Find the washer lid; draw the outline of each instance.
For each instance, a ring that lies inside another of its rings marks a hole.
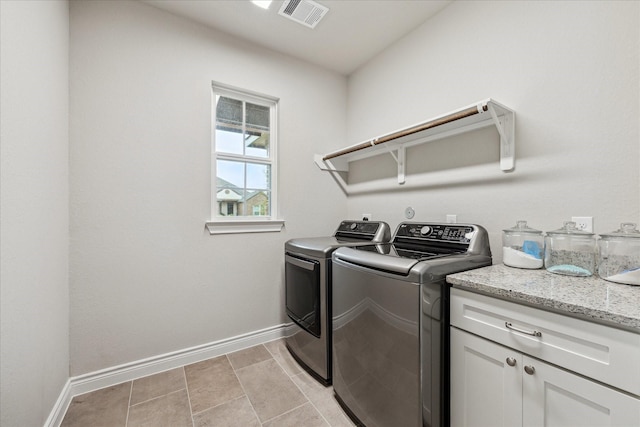
[[[393,245],[389,244],[378,244],[374,245],[361,246],[357,248],[349,248],[347,247],[338,249],[334,254],[335,259],[343,260],[349,263],[369,268],[375,270],[381,270],[402,275],[408,275],[413,266],[420,262],[420,259],[400,257],[389,255]]]
[[[436,264],[440,265],[447,264],[450,271],[458,271],[455,264],[464,265],[469,258],[475,255],[480,255],[491,260],[490,252],[486,230],[479,226],[471,224],[451,224],[404,222],[399,225],[391,243],[385,243],[347,248],[341,248],[334,252],[334,258],[373,270],[408,276],[412,273],[420,275],[429,267]]]
[[[341,247],[349,247],[366,245],[370,245],[372,241],[365,241],[357,239],[352,239],[333,237],[318,237],[314,238],[305,238],[291,239],[285,243],[285,252],[293,252],[304,255],[317,257],[318,258],[330,258],[333,251]]]
[[[428,247],[424,246],[418,247],[399,244],[383,243],[384,244],[369,245],[340,249],[335,255],[337,259],[341,259],[350,263],[378,270],[404,275],[408,275],[413,267],[419,262],[431,260],[459,254],[463,254],[467,252],[459,249],[444,248],[435,246]]]

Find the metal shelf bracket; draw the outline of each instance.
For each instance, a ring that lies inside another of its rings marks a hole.
[[[397,163],[398,171],[398,184],[405,184],[405,179],[406,165],[405,160],[406,148],[403,146],[399,146],[397,149],[397,156],[392,149],[389,153]]]
[[[515,132],[514,113],[510,111],[506,112],[502,115],[502,121],[498,116],[492,103],[487,103],[487,107],[500,136],[500,167],[502,171],[510,171],[514,169],[515,165],[515,145],[514,140]]]
[[[348,162],[345,160],[337,158],[333,159],[323,159],[323,155],[319,155],[315,154],[314,157],[314,161],[320,170],[334,172],[348,172],[349,169]]]

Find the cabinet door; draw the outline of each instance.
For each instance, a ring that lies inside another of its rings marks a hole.
[[[516,351],[452,327],[451,334],[451,427],[519,427],[522,423],[522,354]]]
[[[523,362],[528,369],[523,372],[523,383],[525,399],[523,406],[523,426],[568,427],[609,426],[625,427],[640,426],[640,400],[598,383],[524,355]]]

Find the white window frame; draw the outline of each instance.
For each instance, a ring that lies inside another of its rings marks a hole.
[[[266,232],[280,232],[285,222],[278,217],[278,158],[277,154],[278,136],[278,110],[279,98],[250,91],[213,81],[212,83],[211,136],[211,220],[205,223],[210,234],[220,234]],[[270,129],[269,158],[259,160],[271,166],[270,215],[262,217],[250,216],[218,216],[217,187],[217,175],[216,166],[218,158],[226,160],[235,157],[241,161],[251,161],[256,160],[248,156],[229,156],[217,153],[215,142],[216,118],[216,95],[224,96],[263,106],[268,106],[270,110]]]

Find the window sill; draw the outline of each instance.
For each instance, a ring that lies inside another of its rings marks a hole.
[[[284,220],[231,220],[229,221],[216,221],[206,222],[205,225],[211,235],[220,234],[253,233],[264,232],[280,232],[284,225]]]

